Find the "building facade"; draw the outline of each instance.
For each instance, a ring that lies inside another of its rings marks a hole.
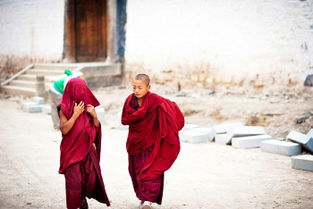
[[[70,63],[75,62],[101,62],[124,63],[125,38],[126,10],[126,0],[30,0],[24,1],[12,0],[1,0],[0,5],[0,68],[10,73],[14,73],[29,64],[39,62],[51,63],[62,62]]]

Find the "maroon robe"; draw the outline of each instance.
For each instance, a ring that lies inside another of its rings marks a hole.
[[[164,172],[170,168],[176,159],[180,150],[180,145],[178,132],[184,125],[184,119],[183,115],[175,103],[156,94],[148,92],[143,101],[140,107],[139,106],[136,98],[132,93],[126,100],[123,108],[122,119],[122,124],[129,125],[129,132],[126,146],[129,156],[129,170],[132,180],[134,189],[138,198],[143,201],[149,201],[161,204],[163,192]]]
[[[97,128],[93,123],[92,117],[86,110],[88,103],[95,107],[99,105],[98,101],[87,86],[84,80],[77,78],[72,78],[67,84],[60,105],[58,106],[58,110],[62,110],[67,119],[70,119],[73,113],[74,104],[83,101],[85,105],[85,110],[77,119],[74,126],[66,135],[62,135],[62,141],[60,147],[61,152],[59,174],[65,174],[67,207],[70,208],[78,208],[83,206],[86,201],[84,197],[93,198],[104,204],[110,205],[105,189],[101,173],[99,162],[100,162],[101,144],[101,124]],[[93,146],[94,142],[96,146],[96,150]]]

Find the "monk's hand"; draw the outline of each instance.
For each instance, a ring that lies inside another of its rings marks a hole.
[[[95,107],[89,104],[87,106],[87,112],[91,114],[90,115],[94,118],[97,118],[97,113],[96,115]]]
[[[82,100],[79,104],[75,103],[73,111],[74,113],[73,114],[77,116],[81,115],[80,114],[84,112],[84,103]]]
[[[93,145],[93,146],[96,151],[96,146],[94,142]]]

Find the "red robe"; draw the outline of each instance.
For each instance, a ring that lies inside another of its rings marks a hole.
[[[145,152],[149,152],[142,166],[136,166],[137,179],[142,182],[153,181],[163,176],[164,172],[170,168],[178,156],[180,149],[180,144],[178,132],[184,125],[184,117],[178,107],[175,103],[156,94],[148,92],[143,101],[140,107],[136,104],[136,98],[132,93],[126,100],[123,108],[122,119],[122,124],[129,125],[129,132],[126,146],[128,154],[132,157],[139,157],[139,159],[132,160],[136,165],[136,161],[142,161],[140,156]],[[130,171],[131,175],[134,172]],[[160,205],[161,200],[158,201]]]
[[[92,118],[86,110],[87,103],[96,107],[100,104],[87,86],[84,80],[77,78],[73,78],[68,82],[63,95],[62,100],[57,109],[62,111],[68,120],[72,116],[75,103],[84,102],[85,106],[85,110],[77,119],[74,126],[66,135],[62,135],[62,141],[60,147],[61,152],[59,174],[65,174],[66,181],[67,199],[72,199],[73,201],[68,201],[68,208],[73,207],[70,205],[75,205],[78,203],[72,202],[79,197],[69,197],[67,196],[73,193],[69,192],[75,185],[81,184],[81,177],[84,177],[83,185],[80,185],[87,191],[89,187],[94,189],[87,194],[85,190],[80,193],[85,193],[88,198],[92,197],[105,204],[110,205],[109,201],[106,194],[99,164],[100,160],[101,144],[101,125],[97,128],[93,123]],[[72,175],[70,171],[77,172],[73,166],[80,167],[80,173]],[[95,180],[91,185],[90,180],[95,175]],[[96,146],[96,151],[93,146],[94,142]]]

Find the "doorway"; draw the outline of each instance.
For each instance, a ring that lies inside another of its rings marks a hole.
[[[64,58],[70,61],[75,62],[86,62],[105,61],[107,54],[107,50],[108,46],[107,42],[108,36],[108,17],[107,4],[106,0],[67,0],[66,16],[65,29],[65,49]]]

